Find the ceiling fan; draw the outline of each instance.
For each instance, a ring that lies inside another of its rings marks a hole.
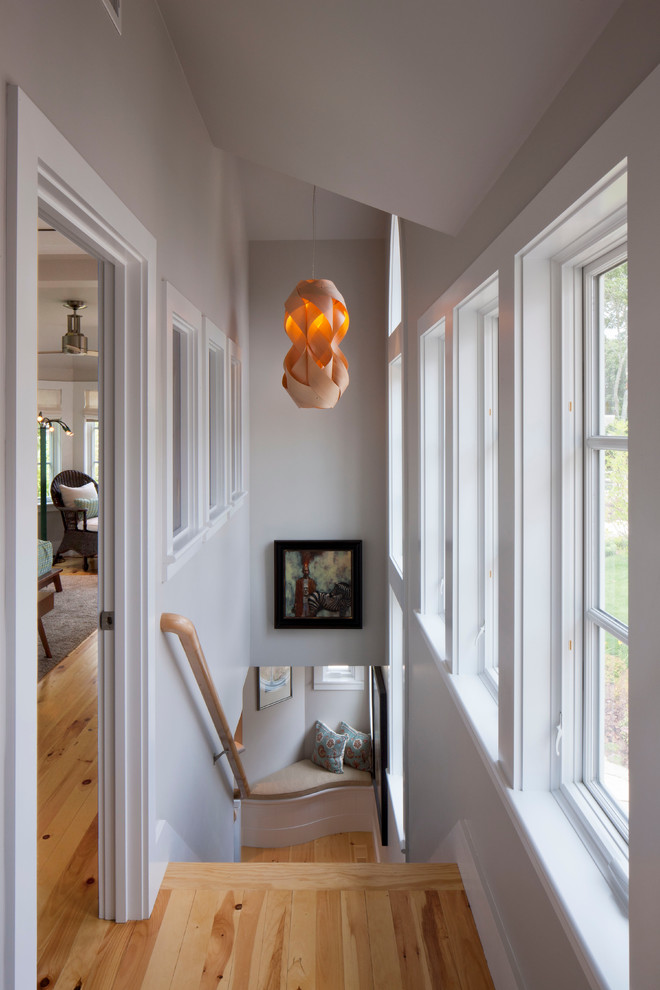
[[[74,311],[67,315],[67,333],[63,335],[61,349],[57,351],[39,351],[39,355],[58,355],[98,357],[98,351],[88,350],[88,341],[81,329],[81,317],[78,311],[86,308],[86,303],[81,300],[68,300],[63,303],[64,307]]]

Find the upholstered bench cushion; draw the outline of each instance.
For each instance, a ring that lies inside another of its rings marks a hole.
[[[266,798],[292,798],[317,792],[329,788],[352,786],[371,786],[371,773],[345,766],[343,773],[339,774],[328,771],[306,759],[279,770],[263,778],[251,786],[251,797]]]
[[[40,577],[52,569],[53,555],[53,549],[52,544],[48,541],[44,541],[38,540],[37,554],[38,558],[37,562],[38,566],[38,577]]]
[[[86,519],[86,527],[87,531],[94,531],[98,532],[98,528],[99,522],[98,516]],[[82,518],[77,521],[77,530],[84,530],[85,528],[84,522]]]

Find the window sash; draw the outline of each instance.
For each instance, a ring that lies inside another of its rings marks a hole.
[[[628,650],[627,595],[624,614],[613,614],[618,608],[607,609],[608,578],[614,564],[606,565],[608,495],[607,460],[610,454],[610,465],[618,463],[628,447],[628,435],[604,433],[603,428],[607,425],[606,400],[607,375],[605,345],[604,275],[620,267],[626,259],[625,246],[619,245],[583,268],[584,320],[584,440],[583,463],[584,485],[584,510],[583,622],[582,649],[584,691],[582,717],[582,780],[608,819],[624,839],[628,840],[628,791],[626,769],[619,770],[615,760],[627,746],[627,674]]]

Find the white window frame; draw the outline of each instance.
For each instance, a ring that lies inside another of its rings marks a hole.
[[[453,640],[451,667],[452,673],[484,676],[484,682],[491,693],[496,696],[497,682],[493,672],[496,667],[498,630],[497,604],[493,601],[497,578],[495,574],[488,578],[486,563],[488,541],[490,562],[497,556],[497,517],[490,508],[488,534],[484,525],[486,488],[484,472],[484,420],[488,407],[484,407],[484,340],[492,334],[498,311],[499,289],[498,277],[495,273],[455,307],[453,317],[455,358],[453,371],[454,385],[453,449],[454,453],[454,507]],[[496,486],[492,482],[492,471],[488,487],[491,498],[495,498]],[[493,585],[487,596],[486,587],[491,581]],[[487,601],[491,605],[486,615]]]
[[[388,335],[393,334],[402,323],[403,305],[402,279],[401,242],[400,220],[398,216],[392,214],[390,225],[390,247],[388,313]]]
[[[626,162],[622,163],[518,255],[517,276],[521,294],[521,372],[523,385],[520,408],[522,492],[521,529],[521,702],[514,734],[516,741],[514,758],[523,790],[547,789],[552,792],[623,907],[627,904],[627,844],[584,783],[582,626],[583,622],[582,554],[583,550],[583,428],[580,397],[583,368],[583,269],[623,241],[626,235]]]
[[[403,356],[399,352],[390,362],[388,367],[389,423],[389,558],[399,575],[404,575],[404,537],[403,514],[404,489],[403,446]]]
[[[629,636],[628,625],[605,611],[598,603],[600,580],[604,580],[604,565],[601,555],[599,519],[594,507],[597,499],[602,512],[601,495],[596,490],[603,482],[602,470],[596,464],[597,459],[608,450],[628,451],[628,436],[612,436],[601,433],[599,426],[599,389],[603,374],[599,344],[598,310],[594,296],[594,289],[599,276],[627,261],[627,244],[623,243],[583,269],[584,283],[584,468],[584,525],[583,530],[584,558],[584,628],[582,646],[584,661],[584,693],[585,723],[583,731],[583,782],[627,842],[629,837],[628,816],[624,814],[599,779],[603,776],[601,738],[601,722],[603,718],[603,702],[600,680],[600,664],[596,647],[597,630],[602,634],[609,633],[628,646]],[[596,550],[599,554],[598,563],[595,559]]]
[[[499,321],[497,307],[489,312],[480,314],[479,325],[479,461],[479,548],[481,568],[481,577],[479,591],[484,634],[479,636],[478,659],[479,673],[493,697],[497,699],[499,682],[499,615],[498,478],[498,427],[499,415],[498,392],[498,341]]]
[[[237,509],[246,497],[244,474],[245,469],[244,444],[245,397],[243,374],[242,355],[240,346],[234,341],[229,339],[229,392],[230,414],[230,458],[229,471],[230,501],[233,509]]]
[[[204,410],[201,429],[204,471],[203,486],[203,523],[206,528],[206,538],[211,537],[226,521],[230,513],[228,489],[229,433],[229,350],[226,336],[209,318],[203,317],[203,338],[201,380],[205,385]],[[212,376],[212,353],[220,364],[216,369],[216,374]]]
[[[313,666],[313,690],[364,690],[364,666],[336,665]]]
[[[170,283],[165,282],[167,331],[166,336],[166,372],[167,394],[166,435],[166,476],[164,486],[166,493],[166,544],[165,579],[169,577],[187,561],[201,537],[200,526],[202,515],[200,510],[199,457],[198,445],[200,410],[205,390],[198,387],[197,355],[202,329],[202,313]],[[175,417],[178,417],[181,433],[181,526],[174,532],[174,499],[173,492],[175,467],[173,438]],[[174,381],[173,343],[175,330],[180,334],[182,347],[181,376],[181,397],[179,409],[174,410]]]
[[[403,282],[400,223],[398,216],[392,216],[390,228],[388,316],[388,537],[388,613],[389,647],[388,686],[389,723],[388,784],[391,806],[402,850],[405,845],[404,787],[406,702],[404,649],[405,603],[404,571],[406,556],[404,519],[405,515],[405,418],[404,414],[405,366],[403,355]]]
[[[421,407],[420,462],[421,522],[422,528],[421,551],[421,610],[424,615],[445,617],[445,479],[446,475],[445,456],[445,320],[441,319],[420,336],[420,389]]]

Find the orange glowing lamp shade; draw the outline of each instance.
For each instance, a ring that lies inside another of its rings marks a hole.
[[[349,318],[344,299],[332,281],[325,279],[310,279],[299,282],[286,301],[284,326],[292,345],[285,357],[282,384],[299,408],[332,409],[349,384],[348,363],[339,346],[348,329]]]

